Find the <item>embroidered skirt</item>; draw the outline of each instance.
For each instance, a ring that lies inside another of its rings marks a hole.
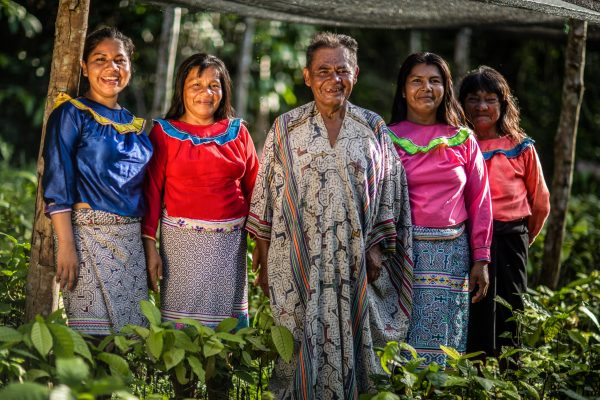
[[[233,317],[238,319],[238,328],[248,326],[247,274],[246,257],[246,231],[243,229],[245,218],[219,222],[194,220],[167,216],[163,214],[161,225],[161,256],[163,260],[163,280],[161,284],[161,309],[164,320],[175,320],[181,318],[192,318],[213,329],[225,318]]]
[[[139,302],[148,299],[147,277],[145,257],[141,239],[140,218],[125,217],[102,211],[87,209],[72,210],[72,222],[77,254],[80,262],[78,278],[74,290],[62,292],[69,327],[83,333],[93,335],[107,335],[119,331],[126,324],[146,325],[146,320],[141,312]]]
[[[445,367],[447,358],[440,345],[451,347],[461,352],[465,352],[466,348],[469,306],[468,280],[471,262],[467,235],[463,223],[460,227],[439,229],[414,226],[413,234],[414,274],[412,317],[408,335],[408,343],[416,349],[419,357],[426,358],[422,366],[434,362]]]

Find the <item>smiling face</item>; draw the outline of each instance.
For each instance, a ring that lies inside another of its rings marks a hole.
[[[214,67],[206,67],[199,76],[199,67],[195,67],[191,69],[184,82],[183,93],[183,99],[185,111],[180,119],[185,122],[197,125],[208,125],[214,123],[214,115],[218,108],[223,96],[221,79],[219,71]]]
[[[353,87],[357,80],[358,72],[358,67],[352,64],[349,52],[346,48],[342,47],[330,48],[325,47],[316,49],[310,66],[304,69],[303,73],[306,86],[311,88],[314,98],[317,107],[322,114],[330,115],[340,109],[345,103],[352,91]]]
[[[116,108],[118,95],[128,84],[131,76],[131,66],[129,58],[121,40],[111,39],[103,39],[91,52],[87,59],[82,62],[83,75],[88,78],[90,87],[86,95],[90,99],[111,108]]]
[[[417,123],[427,125],[436,123],[436,113],[444,97],[444,84],[441,72],[436,65],[424,64],[417,64],[412,69],[405,82],[403,94],[406,100],[407,106],[407,120]]]
[[[475,93],[469,93],[464,100],[464,107],[467,117],[472,124],[476,134],[479,138],[484,139],[494,138],[498,136],[497,123],[501,115],[501,106],[498,94],[485,91],[478,91]]]

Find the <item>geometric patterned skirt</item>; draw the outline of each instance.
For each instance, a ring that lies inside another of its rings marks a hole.
[[[147,275],[145,257],[141,237],[140,218],[125,217],[103,211],[88,209],[72,210],[72,224],[79,264],[78,278],[74,290],[61,292],[68,320],[68,326],[82,333],[93,335],[107,335],[120,331],[125,324],[147,325],[146,320],[140,309],[139,301],[148,299]]]
[[[466,348],[469,308],[469,296],[468,285],[471,260],[467,234],[463,225],[456,227],[439,229],[414,226],[413,246],[414,264],[413,302],[412,315],[407,342],[416,349],[419,357],[426,358],[421,367],[434,362],[443,367],[446,365],[447,355],[440,349],[440,345],[451,347],[464,354]]]
[[[160,249],[164,269],[161,284],[161,311],[164,320],[175,320],[181,318],[190,318],[196,320],[209,327],[214,328],[225,318],[233,317],[238,319],[238,329],[248,326],[247,274],[246,257],[246,232],[243,226],[245,218],[230,230],[194,229],[172,223],[173,218],[163,215],[161,226]]]

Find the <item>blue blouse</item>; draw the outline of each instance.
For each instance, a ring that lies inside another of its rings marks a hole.
[[[94,209],[131,217],[140,217],[144,215],[143,184],[146,166],[152,155],[152,145],[147,135],[143,132],[144,120],[135,117],[125,109],[115,110],[85,98],[81,97],[64,102],[52,112],[48,120],[44,153],[45,166],[42,182],[47,215],[68,210],[76,203],[82,202],[87,203]]]

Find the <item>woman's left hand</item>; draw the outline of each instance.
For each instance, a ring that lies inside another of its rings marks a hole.
[[[370,248],[367,252],[366,256],[367,266],[367,273],[368,283],[371,283],[375,281],[379,278],[383,264],[382,259],[382,252],[380,246],[377,244]]]
[[[478,289],[472,299],[472,304],[480,301],[486,296],[489,284],[488,263],[487,261],[476,261],[471,269],[470,275],[469,286],[469,292],[472,292],[477,285]]]

